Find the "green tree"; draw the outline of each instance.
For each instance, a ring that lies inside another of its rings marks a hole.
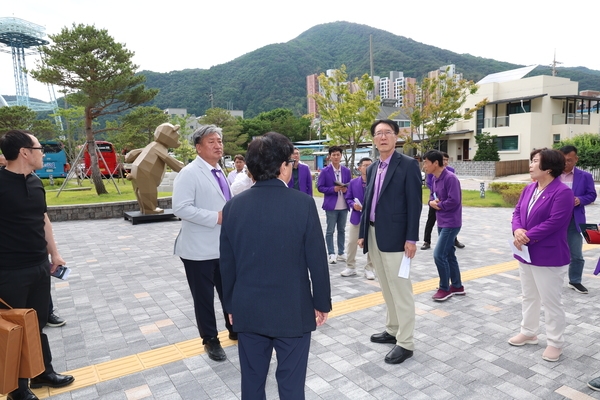
[[[113,131],[109,133],[108,140],[114,144],[117,149],[128,151],[135,149],[142,148],[154,140],[154,134],[156,127],[164,123],[169,122],[169,116],[164,113],[161,109],[155,106],[142,106],[134,108],[131,112],[120,118],[119,131]]]
[[[582,133],[584,134],[577,135],[571,138],[563,140],[553,146],[558,149],[564,146],[571,145],[576,147],[579,160],[578,161],[577,166],[589,169],[600,168],[600,135],[593,133]]]
[[[206,125],[213,124],[222,129],[223,135],[223,140],[224,154],[233,156],[237,154],[245,154],[245,151],[242,146],[246,144],[248,139],[247,134],[242,133],[242,124],[237,118],[232,116],[227,110],[220,108],[211,108],[206,111],[206,115],[200,119],[200,123]]]
[[[143,83],[146,77],[136,74],[138,66],[132,63],[133,52],[126,49],[124,44],[118,43],[110,36],[106,30],[80,24],[73,24],[71,28],[64,27],[59,34],[49,35],[52,44],[41,47],[41,60],[31,72],[32,76],[40,82],[52,84],[73,91],[68,97],[71,104],[84,107],[84,116],[86,139],[92,163],[92,178],[98,195],[107,193],[101,177],[94,145],[95,135],[108,129],[94,129],[93,122],[98,117],[117,114],[152,100],[159,92],[155,89],[146,89]]]
[[[182,117],[176,115],[171,118],[170,123],[174,125],[179,125],[180,129],[178,130],[179,136],[179,140],[180,146],[172,151],[176,157],[186,165],[195,158],[196,154],[196,150],[194,146],[190,143],[190,138],[193,133],[189,127],[187,122],[191,116],[189,115]]]
[[[500,161],[496,139],[498,137],[495,135],[490,135],[489,132],[483,132],[480,134],[475,136],[476,143],[478,147],[475,155],[473,159],[475,161]]]
[[[37,113],[25,106],[13,106],[11,107],[0,107],[0,136],[13,129],[19,129],[28,130],[34,133],[38,140],[45,140],[56,139],[57,135],[57,131],[56,127],[50,119],[37,119]]]
[[[310,135],[311,121],[308,117],[296,117],[291,110],[283,108],[277,108],[267,112],[260,113],[255,119],[262,121],[269,122],[271,128],[262,133],[273,131],[280,133],[288,137],[293,142],[303,140],[308,140]]]
[[[373,80],[365,73],[360,79],[356,77],[352,83],[347,81],[348,77],[345,65],[342,65],[340,69],[334,70],[333,74],[329,77],[322,73],[318,78],[321,92],[313,95],[318,107],[321,131],[331,139],[329,143],[343,146],[351,150],[350,157],[343,153],[347,165],[354,165],[355,153],[359,143],[363,141],[366,134],[369,130],[379,111],[380,100],[378,95],[374,100],[370,100],[368,94],[374,87]]]
[[[64,145],[64,149],[67,155],[67,159],[72,163],[75,162],[79,152],[79,147],[85,143],[84,108],[82,107],[73,107],[65,109],[61,108],[54,114],[51,116],[59,116],[63,122],[64,129],[62,133],[62,141]],[[83,163],[83,158],[78,161]]]
[[[476,111],[487,103],[487,99],[477,103],[474,107],[462,112],[462,107],[468,96],[476,93],[478,89],[477,85],[471,81],[463,79],[459,80],[445,72],[434,78],[424,78],[420,85],[409,84],[403,93],[405,101],[404,110],[410,118],[411,124],[411,137],[406,139],[408,146],[416,148],[422,154],[431,149],[435,148],[439,140],[444,138],[448,129],[456,122],[462,119],[466,120],[471,119]]]

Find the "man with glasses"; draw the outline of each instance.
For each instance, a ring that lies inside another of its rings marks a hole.
[[[51,222],[48,217],[44,188],[39,178],[33,174],[34,170],[43,168],[43,149],[38,140],[30,132],[21,130],[10,130],[0,140],[0,148],[6,158],[7,164],[5,168],[0,168],[0,243],[0,297],[14,308],[35,308],[38,319],[45,370],[41,375],[32,379],[18,378],[18,389],[8,394],[7,399],[12,400],[22,399],[33,400],[38,399],[28,387],[39,388],[43,386],[57,388],[69,385],[74,381],[73,376],[57,374],[54,370],[51,362],[52,358],[47,336],[41,331],[48,319],[50,292],[50,275],[58,266],[66,264],[58,250],[54,239]]]
[[[324,168],[319,175],[317,185],[318,191],[324,194],[324,198],[322,207],[326,214],[326,233],[325,237],[329,256],[329,263],[334,264],[338,261],[347,261],[344,255],[345,245],[345,228],[347,220],[348,208],[344,195],[347,190],[347,186],[351,179],[351,172],[348,168],[341,165],[342,152],[342,148],[338,146],[333,146],[329,148],[329,153],[331,164]],[[336,226],[337,226],[337,240],[338,250],[336,259],[333,237]]]
[[[174,180],[172,203],[174,214],[182,220],[181,229],[175,243],[174,254],[180,257],[183,262],[189,286],[192,294],[197,325],[206,352],[209,358],[215,361],[224,361],[227,357],[219,341],[214,308],[214,289],[223,305],[221,276],[219,261],[219,237],[221,229],[223,205],[231,198],[230,187],[218,163],[223,154],[222,130],[214,125],[204,125],[194,132],[192,138],[197,154],[196,159],[181,170]],[[223,313],[230,340],[237,340],[237,334],[233,333],[225,308]]]
[[[361,221],[358,244],[369,254],[381,286],[384,299],[387,307],[386,328],[384,332],[371,335],[370,341],[376,343],[387,343],[395,345],[385,357],[385,363],[398,364],[413,356],[414,343],[415,307],[410,276],[400,277],[399,273],[404,257],[411,259],[415,256],[422,202],[422,186],[420,169],[416,160],[395,151],[399,130],[398,123],[387,119],[375,121],[371,127],[373,142],[380,154],[380,159],[367,169],[367,184]]]
[[[288,187],[295,189],[307,194],[312,197],[313,193],[312,176],[310,170],[308,166],[300,162],[300,152],[298,148],[294,147],[294,151],[292,155],[292,158],[294,162],[293,165],[292,176],[288,184]]]
[[[567,238],[570,251],[570,261],[568,273],[569,279],[568,287],[573,289],[578,293],[587,294],[588,290],[581,282],[585,261],[583,257],[582,250],[583,241],[581,233],[580,224],[586,223],[585,210],[585,206],[595,201],[597,196],[592,175],[587,172],[575,167],[578,160],[577,151],[577,147],[568,145],[559,149],[565,155],[565,168],[560,178],[563,183],[572,189],[574,197],[573,211],[567,234]]]

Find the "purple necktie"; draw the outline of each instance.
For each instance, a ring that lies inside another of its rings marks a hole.
[[[387,167],[387,163],[381,161],[378,167],[377,174],[375,180],[374,191],[372,201],[370,213],[370,220],[374,222],[375,220],[375,213],[379,195],[381,190],[383,173],[386,167]]]
[[[229,187],[221,171],[217,169],[212,169],[212,172],[218,183],[222,191],[224,196],[227,201],[231,198]]]

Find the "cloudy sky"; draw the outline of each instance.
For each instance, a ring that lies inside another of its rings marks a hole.
[[[135,53],[134,61],[141,69],[163,72],[193,68],[205,68],[224,63],[269,44],[288,42],[315,25],[338,21],[348,21],[367,25],[450,51],[526,65],[536,64],[549,65],[554,56],[566,66],[583,66],[600,71],[600,62],[592,19],[600,12],[600,2],[566,3],[556,4],[537,1],[507,0],[495,3],[470,0],[446,1],[439,0],[404,2],[373,0],[363,2],[308,0],[293,3],[258,0],[203,1],[177,0],[161,2],[136,2],[129,0],[106,0],[99,2],[79,0],[5,0],[0,10],[0,17],[16,17],[44,26],[47,34],[54,34],[73,23],[93,24],[98,28],[107,29],[109,34]],[[0,51],[0,94],[15,95],[11,55]],[[30,95],[47,100],[47,89],[29,79]],[[27,56],[26,63],[29,68],[35,64],[34,56]]]

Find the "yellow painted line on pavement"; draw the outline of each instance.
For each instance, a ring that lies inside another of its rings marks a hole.
[[[75,390],[139,372],[158,366],[204,354],[205,352],[200,337],[175,344],[117,359],[66,372],[75,377],[75,382],[67,387],[58,389],[47,388],[32,390],[40,399],[66,392]],[[384,302],[381,291],[334,303],[328,318],[332,318],[383,304]],[[518,262],[514,260],[507,262],[478,268],[461,272],[462,280],[469,281],[518,269]],[[413,283],[413,294],[419,294],[433,290],[438,286],[439,278],[434,278],[429,280]],[[238,343],[229,339],[227,330],[219,333],[219,338],[223,347],[228,347]],[[596,247],[584,243],[583,250],[590,250]],[[0,396],[0,400],[5,399],[4,395]]]

